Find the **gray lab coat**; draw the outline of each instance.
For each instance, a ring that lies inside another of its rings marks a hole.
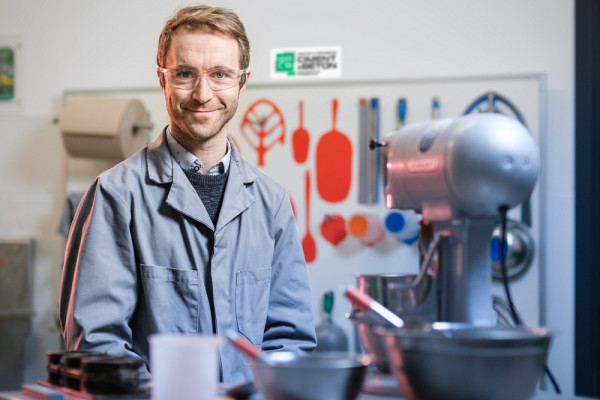
[[[170,153],[163,133],[151,145],[99,176],[92,184],[81,202],[72,226],[67,246],[61,287],[60,318],[67,349],[96,349],[115,354],[132,354],[148,359],[149,353],[148,335],[159,332],[222,333],[229,329],[235,329],[265,350],[313,350],[316,342],[307,270],[289,198],[283,187],[243,160],[233,145],[229,176],[219,217],[215,228],[194,188]],[[222,377],[225,382],[240,382],[251,378],[251,372],[241,352],[227,344],[220,349]]]

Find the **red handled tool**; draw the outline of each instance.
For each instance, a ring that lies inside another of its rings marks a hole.
[[[357,307],[365,311],[369,311],[373,312],[395,327],[402,328],[404,325],[404,321],[390,310],[364,292],[357,288],[348,288],[345,294],[348,299]]]

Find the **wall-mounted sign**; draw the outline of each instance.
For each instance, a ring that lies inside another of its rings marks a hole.
[[[335,47],[288,48],[271,49],[271,79],[289,79],[310,78],[315,79],[326,78],[341,78],[341,47]]]
[[[20,37],[8,36],[0,36],[0,114],[11,114],[20,110],[20,101],[22,85],[21,62],[21,58],[22,42]]]
[[[13,49],[9,47],[0,47],[0,101],[12,100],[14,98],[14,94],[15,58]]]

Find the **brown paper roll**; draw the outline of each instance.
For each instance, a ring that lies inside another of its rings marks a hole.
[[[59,127],[67,153],[75,157],[82,157],[116,159],[123,160],[147,145],[149,129],[149,121],[148,114],[140,100],[128,98],[112,98],[103,96],[83,95],[77,95],[71,97],[64,106],[59,121]]]

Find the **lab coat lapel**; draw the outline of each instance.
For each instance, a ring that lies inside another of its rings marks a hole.
[[[174,209],[205,225],[212,230],[214,227],[208,214],[198,195],[187,178],[170,153],[166,140],[166,129],[153,143],[148,146],[147,153],[147,160],[148,176],[150,180],[160,184],[170,184],[165,202]]]
[[[214,229],[213,223],[200,198],[181,168],[177,164],[177,168],[174,168],[173,181],[167,197],[166,202],[168,204],[173,208],[205,225],[212,230]]]
[[[248,189],[248,186],[252,184],[256,178],[255,174],[249,167],[241,157],[234,144],[230,140],[231,157],[229,175],[225,190],[224,196],[217,223],[216,232],[244,211],[255,202],[254,197]]]

